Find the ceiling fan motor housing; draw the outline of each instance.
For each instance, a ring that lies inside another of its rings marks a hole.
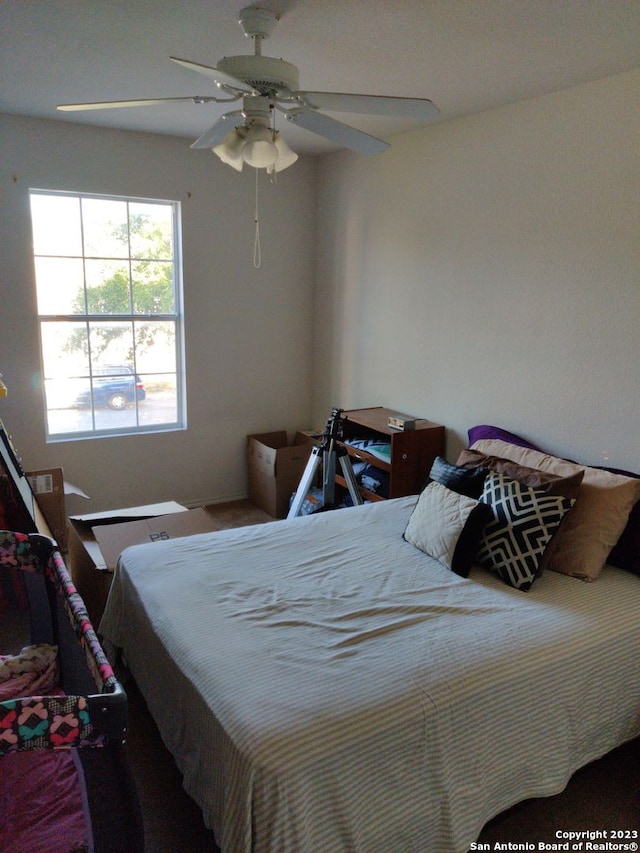
[[[240,11],[238,22],[247,37],[260,39],[269,38],[279,19],[275,13],[267,9],[256,7],[246,7]]]
[[[282,59],[259,55],[242,55],[225,57],[217,63],[217,67],[226,74],[246,83],[265,96],[272,96],[281,91],[296,91],[299,87],[299,72],[296,66]]]
[[[377,154],[387,150],[389,143],[334,119],[324,112],[347,112],[413,119],[423,122],[434,121],[440,116],[438,110],[428,99],[299,90],[299,72],[296,66],[282,59],[262,55],[262,41],[270,36],[278,21],[278,15],[271,10],[250,5],[240,11],[239,22],[246,36],[254,41],[254,55],[226,56],[214,67],[172,56],[171,60],[187,69],[212,79],[226,97],[205,96],[101,102],[90,104],[68,104],[57,107],[64,110],[77,110],[131,107],[171,102],[188,101],[195,103],[228,103],[242,99],[243,109],[225,113],[191,145],[196,149],[213,149],[224,161],[237,168],[241,143],[244,160],[257,168],[267,167],[277,171],[292,164],[297,157],[276,132],[274,122],[275,110],[281,111],[289,122],[361,154]]]

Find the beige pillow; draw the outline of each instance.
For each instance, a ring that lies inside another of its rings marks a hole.
[[[521,447],[497,439],[484,439],[474,443],[471,449],[490,455],[509,459],[521,465],[552,473],[562,477],[568,477],[580,471],[585,473],[573,508],[566,516],[560,529],[545,553],[545,568],[590,581],[596,579],[624,529],[633,505],[640,499],[640,480],[581,465],[561,459],[539,451]]]
[[[487,505],[479,501],[451,490],[435,481],[428,484],[420,495],[403,535],[405,540],[428,555],[433,557],[449,569],[462,577],[467,577],[472,563],[476,555],[485,524],[492,520],[492,512]]]

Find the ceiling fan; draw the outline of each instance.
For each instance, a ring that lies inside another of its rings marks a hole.
[[[239,22],[246,36],[254,40],[254,54],[224,57],[214,68],[174,56],[169,58],[174,62],[211,79],[226,97],[196,96],[59,105],[58,110],[71,111],[134,107],[189,101],[197,104],[242,102],[242,108],[224,114],[190,146],[195,149],[211,149],[227,164],[241,172],[244,162],[255,168],[266,168],[269,173],[278,172],[294,163],[297,157],[274,126],[275,111],[281,112],[287,121],[361,154],[380,154],[389,147],[388,143],[326,115],[322,110],[415,119],[425,123],[435,121],[439,116],[439,109],[429,99],[310,91],[300,90],[298,68],[287,61],[262,55],[262,41],[270,35],[279,19],[273,11],[257,7],[247,7],[240,12]]]

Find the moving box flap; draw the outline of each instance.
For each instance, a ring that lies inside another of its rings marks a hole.
[[[93,531],[108,571],[113,571],[119,556],[124,549],[133,545],[166,540],[216,530],[217,526],[211,516],[204,509],[200,508],[166,515],[158,515],[145,519],[120,523],[94,526]]]
[[[57,543],[62,552],[66,551],[68,542],[65,497],[65,486],[62,467],[29,472],[25,473],[35,497],[34,508],[39,532],[52,537]],[[48,529],[42,527],[42,523],[38,516],[38,510],[43,514]]]
[[[138,520],[152,517],[184,512],[189,512],[187,508],[176,502],[172,501],[127,508],[70,516],[72,520],[93,526],[97,524],[105,525]]]

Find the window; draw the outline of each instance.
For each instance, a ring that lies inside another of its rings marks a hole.
[[[30,192],[37,301],[48,441],[184,428],[182,300],[179,255],[179,204],[174,202],[35,191]]]

